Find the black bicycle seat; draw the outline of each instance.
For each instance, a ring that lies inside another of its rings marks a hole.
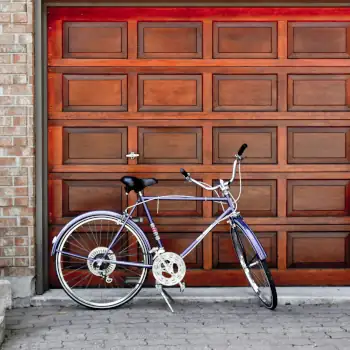
[[[143,191],[145,187],[149,187],[159,182],[158,181],[158,180],[154,178],[142,179],[132,176],[123,176],[120,181],[125,185],[125,189],[127,193],[128,193],[133,190],[137,193]]]

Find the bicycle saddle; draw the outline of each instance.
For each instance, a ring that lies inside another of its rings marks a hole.
[[[125,185],[125,189],[127,193],[128,193],[133,190],[137,193],[141,191],[145,188],[153,185],[159,182],[156,178],[142,179],[132,176],[125,176],[120,179],[120,181]]]

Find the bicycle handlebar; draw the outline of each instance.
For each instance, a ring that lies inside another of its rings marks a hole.
[[[190,176],[189,175],[182,167],[180,170],[180,171],[182,175],[186,178]]]
[[[243,154],[245,150],[248,146],[247,144],[242,144],[242,145],[239,150],[238,152],[238,156],[240,156],[240,158]]]
[[[237,163],[243,159],[242,156],[244,152],[248,146],[247,144],[242,144],[238,151],[238,154],[235,156],[236,158],[233,164],[232,175],[231,179],[225,184],[231,184],[234,180],[235,179]],[[191,179],[190,173],[188,173],[185,169],[181,168],[180,170],[181,174],[185,177],[185,179],[196,184],[201,187],[207,190],[215,190],[217,189],[221,186],[219,185],[213,187],[211,186],[206,186],[206,185],[192,178]]]

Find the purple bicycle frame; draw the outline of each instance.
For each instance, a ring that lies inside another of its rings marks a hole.
[[[151,214],[147,206],[146,201],[158,200],[185,201],[205,201],[220,202],[228,204],[228,208],[210,225],[179,255],[184,258],[195,248],[216,225],[226,216],[234,212],[234,205],[231,198],[227,195],[226,197],[194,197],[178,196],[156,197],[143,197],[141,193],[139,193],[139,198],[126,219],[112,241],[108,248],[109,251],[117,240],[126,223],[129,221],[138,204],[142,203],[148,220],[154,234],[154,229],[158,233]],[[267,256],[263,248],[253,232],[245,222],[241,216],[231,217],[230,220],[240,228],[250,242],[254,247],[258,255],[261,260],[266,259]],[[115,261],[115,263],[118,263],[122,265],[137,266],[149,268],[153,266],[139,263]],[[161,239],[156,239],[159,247],[163,247]]]
[[[151,215],[147,206],[146,201],[155,200],[164,200],[199,201],[205,201],[220,202],[228,204],[228,208],[205,230],[179,255],[184,259],[204,238],[223,218],[235,211],[235,208],[231,198],[227,195],[226,197],[194,197],[178,196],[156,197],[143,197],[140,192],[139,198],[134,206],[126,218],[121,220],[121,227],[114,237],[107,251],[111,249],[117,241],[120,234],[127,223],[131,224],[138,232],[141,238],[150,250],[150,246],[145,234],[132,220],[132,216],[137,206],[142,203],[147,217],[152,228],[153,233],[158,232],[154,223]],[[241,216],[237,215],[236,217],[231,216],[230,219],[233,224],[238,226],[255,249],[261,261],[267,258],[267,256],[263,248],[253,232],[245,222]],[[85,260],[92,260],[89,258],[80,255],[57,250],[59,242],[68,227],[69,229],[74,223],[73,219],[73,223],[69,223],[66,227],[62,229],[53,245],[51,254],[54,255],[57,251],[65,255],[80,258]],[[109,263],[113,263],[121,265],[141,267],[150,269],[153,265],[140,263],[114,260],[108,260]],[[159,247],[163,247],[160,239],[156,239]],[[109,215],[114,213],[102,212]]]

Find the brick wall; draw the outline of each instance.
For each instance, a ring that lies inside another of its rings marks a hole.
[[[21,277],[34,275],[35,258],[34,235],[34,163],[33,93],[33,5],[31,0],[0,0],[0,7],[0,277],[9,276]]]

